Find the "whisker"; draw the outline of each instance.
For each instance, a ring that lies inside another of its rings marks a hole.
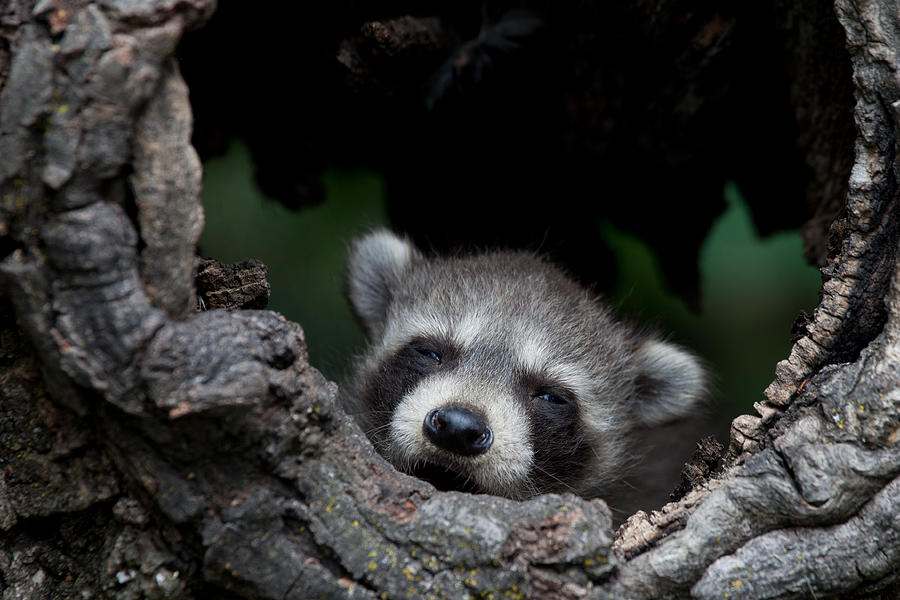
[[[577,495],[576,490],[566,483],[545,469],[534,463],[533,468],[534,468],[557,482],[570,492]]]
[[[618,479],[616,483],[624,486],[635,492],[639,492],[639,488],[634,485],[629,481],[623,477]]]
[[[370,435],[390,428],[391,423],[387,423],[382,425],[371,428],[365,431],[366,435]]]

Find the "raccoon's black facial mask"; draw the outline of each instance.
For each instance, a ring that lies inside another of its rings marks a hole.
[[[397,352],[384,360],[375,371],[367,383],[365,394],[373,410],[381,414],[380,425],[385,424],[403,397],[415,388],[418,383],[423,377],[436,372],[455,368],[458,363],[458,350],[446,340],[421,338],[416,338],[407,343]]]

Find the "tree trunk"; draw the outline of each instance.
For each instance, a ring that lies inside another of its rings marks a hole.
[[[191,117],[185,86],[172,55],[184,29],[202,24],[213,9],[211,0],[9,1],[0,22],[0,232],[3,236],[0,375],[2,383],[0,522],[0,590],[5,598],[98,597],[130,598],[495,597],[572,598],[817,598],[841,594],[896,597],[900,546],[900,295],[898,165],[900,13],[894,1],[834,2],[852,60],[856,131],[855,156],[813,165],[822,206],[845,188],[842,209],[830,227],[821,299],[754,415],[735,419],[725,468],[711,476],[698,458],[687,494],[651,515],[637,513],[615,534],[604,502],[549,494],[525,502],[440,491],[391,469],[336,403],[337,389],[308,364],[301,327],[269,311],[195,311],[194,247],[203,223],[198,194],[200,167],[189,141]],[[822,12],[810,2],[781,7],[785,28],[797,14]],[[807,99],[807,137],[813,141],[819,102]],[[841,160],[853,163],[849,179],[828,187]],[[254,265],[256,295],[268,292]]]

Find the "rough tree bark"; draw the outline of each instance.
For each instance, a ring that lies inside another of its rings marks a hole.
[[[697,462],[690,492],[652,515],[636,514],[614,535],[605,503],[552,494],[521,503],[493,497],[442,492],[390,469],[336,404],[337,389],[307,363],[301,328],[266,310],[194,312],[193,251],[203,221],[196,190],[200,169],[189,143],[190,108],[172,53],[183,31],[202,22],[213,8],[210,0],[13,0],[3,9],[0,54],[0,198],[2,202],[2,419],[0,423],[0,589],[4,598],[151,597],[309,598],[313,597],[780,598],[896,594],[900,547],[900,291],[896,141],[900,124],[900,82],[896,52],[900,45],[900,15],[894,2],[834,2],[852,58],[858,135],[844,209],[832,226],[822,299],[757,409],[761,416],[736,419],[725,468],[712,476]]]

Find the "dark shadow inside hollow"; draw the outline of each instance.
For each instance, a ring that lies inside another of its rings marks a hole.
[[[761,233],[798,227],[823,207],[806,202],[808,187],[826,185],[822,174],[810,172],[811,145],[844,151],[852,139],[852,123],[847,112],[823,111],[823,105],[840,106],[833,94],[853,105],[841,30],[831,11],[767,5],[678,7],[626,2],[566,5],[541,0],[512,9],[504,2],[377,6],[335,3],[291,6],[278,22],[224,2],[206,27],[185,36],[178,53],[196,114],[194,142],[203,159],[222,153],[233,136],[245,138],[253,152],[258,180],[267,194],[293,208],[322,201],[321,172],[331,165],[366,165],[386,175],[390,220],[422,245],[444,251],[474,246],[538,248],[571,268],[581,281],[607,289],[616,275],[610,252],[596,242],[597,221],[604,218],[648,241],[658,254],[668,284],[695,307],[698,298],[696,252],[722,207],[721,189],[727,179],[739,182]],[[286,91],[280,57],[290,56],[292,93]],[[811,134],[812,115],[829,122],[829,132]],[[251,78],[239,87],[232,84],[236,69]],[[827,194],[832,215],[841,189]],[[786,26],[795,11],[808,20]],[[814,54],[830,48],[827,61]],[[239,31],[246,44],[231,43]]]

